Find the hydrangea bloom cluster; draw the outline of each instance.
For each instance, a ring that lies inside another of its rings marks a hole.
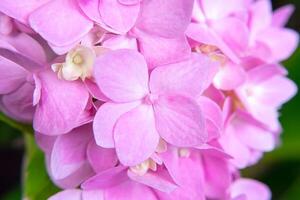
[[[18,121],[33,124],[37,143],[46,155],[47,170],[53,182],[64,190],[49,198],[52,200],[194,200],[209,199],[232,200],[269,200],[271,196],[268,187],[257,181],[241,177],[239,170],[257,163],[264,153],[273,150],[279,142],[281,127],[278,119],[280,106],[296,94],[297,89],[294,83],[286,77],[287,71],[279,63],[289,57],[298,45],[298,34],[294,31],[284,27],[294,9],[292,5],[285,6],[273,12],[270,0],[172,0],[0,0],[0,110]]]

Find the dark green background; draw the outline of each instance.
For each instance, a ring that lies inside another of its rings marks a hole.
[[[300,115],[300,96],[299,94],[284,106],[281,112],[281,120],[284,130],[282,137],[282,143],[275,151],[266,154],[264,158],[256,165],[243,171],[243,176],[251,177],[263,181],[269,185],[273,193],[273,200],[300,200]],[[0,200],[16,200],[21,199],[21,173],[24,148],[24,143],[22,138],[22,134],[6,125],[0,122]],[[300,47],[293,56],[289,60],[284,62],[284,65],[289,69],[289,77],[295,81],[300,89]],[[274,8],[290,3],[294,4],[296,6],[296,10],[290,21],[288,26],[300,31],[300,0],[275,0],[273,2]],[[277,38],[281,40],[285,38]]]

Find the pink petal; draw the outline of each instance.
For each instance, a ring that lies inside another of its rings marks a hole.
[[[63,189],[70,189],[79,187],[81,183],[89,178],[94,175],[94,171],[93,170],[90,166],[88,162],[85,162],[80,168],[69,176],[63,179],[54,179],[50,171],[48,171],[48,175],[49,174],[51,179],[54,183],[54,184]]]
[[[118,0],[119,3],[126,5],[132,5],[140,3],[142,0]]]
[[[119,102],[127,102],[140,99],[144,97],[148,92],[148,70],[146,62],[141,54],[135,51],[131,50],[118,50],[114,51],[111,51],[100,57],[98,57],[95,64],[94,75],[96,82],[101,90],[106,96],[114,101]]]
[[[78,4],[83,12],[84,12],[86,16],[87,16],[94,21],[101,23],[102,21],[99,10],[99,5],[100,1],[98,0],[77,0]]]
[[[182,147],[200,145],[206,142],[208,136],[205,130],[205,119],[200,108],[197,103],[189,98],[183,96],[177,95],[160,96],[158,100],[154,103],[154,108],[156,127],[161,137],[171,144],[178,146],[184,146]]]
[[[171,38],[167,38],[153,35],[141,32],[135,32],[137,39],[138,37],[138,42],[141,53],[142,52],[146,59],[150,69],[154,68],[154,67],[166,64],[178,62],[190,57],[191,52],[190,47],[184,34],[178,35],[178,37]]]
[[[270,200],[271,198],[271,192],[269,188],[265,185],[264,184],[254,180],[243,178],[235,181],[231,186],[230,191],[231,195],[233,198],[238,196],[241,195],[245,195],[246,197],[246,199],[265,200]]]
[[[59,46],[63,46],[71,44],[80,39],[90,31],[93,25],[92,21],[91,21],[82,13],[75,0],[53,0],[39,8],[30,15],[29,20],[31,27],[44,38],[49,42],[55,45]]]
[[[82,200],[81,195],[82,195],[82,191],[78,189],[70,189],[68,190],[64,190],[58,193],[57,193],[49,198],[48,200],[72,200],[70,199],[75,200]]]
[[[46,53],[44,49],[40,43],[30,36],[24,33],[21,33],[16,35],[2,38],[0,38],[4,40],[14,47],[14,48],[18,53],[23,55],[32,60],[42,65],[44,65],[46,63],[47,59]]]
[[[217,69],[218,63],[211,60],[206,56],[199,54],[192,54],[191,58],[182,62],[159,67],[153,70],[150,77],[150,89],[152,93],[160,94],[167,93],[176,93],[185,94],[194,97],[202,93],[211,83]]]
[[[83,190],[82,193],[82,200],[105,200],[104,193],[104,191],[102,190]]]
[[[174,0],[172,1],[156,0],[154,1],[143,1],[141,9],[142,11],[140,14],[136,27],[140,30],[149,34],[164,37],[166,38],[175,37],[183,34],[185,30],[191,19],[192,10],[193,4],[193,0]]]
[[[98,173],[102,171],[106,170],[115,166],[118,162],[118,160],[114,149],[102,148],[96,145],[97,144],[93,141],[91,141],[88,146],[87,149],[87,158],[92,167],[93,167],[94,171]]]
[[[192,199],[201,199],[204,197],[203,184],[204,178],[201,160],[199,156],[195,156],[187,158],[183,157],[179,157],[178,153],[178,149],[172,147],[168,147],[168,151],[162,154],[163,162],[175,182],[179,185],[178,189],[182,190]]]
[[[203,153],[202,161],[204,166],[205,186],[204,184],[205,190],[205,192],[209,198],[214,199],[225,199],[226,192],[228,187],[230,186],[232,177],[232,173],[229,167],[227,160],[221,157],[213,156],[211,154],[207,154]]]
[[[239,19],[231,17],[228,17],[221,20],[219,20],[211,24],[211,26],[222,39],[230,48],[232,50],[238,55],[242,52],[246,50],[247,50],[249,39],[249,30],[246,23],[243,21]],[[235,34],[238,32],[240,34]]]
[[[235,63],[239,63],[240,61],[239,57],[236,54],[225,42],[220,35],[219,35],[211,28],[204,24],[189,23],[191,24],[188,27],[186,32],[187,36],[198,42],[205,44],[217,46],[223,53],[227,56]]]
[[[115,126],[114,133],[114,137],[117,154],[120,161],[123,165],[128,166],[133,166],[139,164],[147,159],[154,153],[159,141],[159,136],[156,130],[155,125],[153,110],[151,106],[147,105],[141,105],[122,115]]]
[[[271,108],[275,110],[295,95],[297,91],[296,85],[289,79],[285,77],[286,71],[282,70],[281,66],[275,65],[262,65],[252,69],[248,73],[248,82],[236,90],[239,97],[250,110],[254,115],[255,110],[259,111],[259,107],[258,109],[257,106],[262,107]],[[278,87],[274,87],[275,84]]]
[[[291,5],[286,5],[275,10],[273,14],[272,21],[272,25],[278,27],[284,27],[287,23],[289,19],[293,13],[295,9],[295,6],[290,4]]]
[[[271,26],[272,16],[272,8],[271,1],[267,0],[260,0],[262,1],[257,1],[253,3],[250,9],[251,18],[250,23],[251,33],[252,31],[253,36],[256,35],[259,31],[263,30],[269,26],[270,24]]]
[[[226,17],[231,14],[232,14],[246,10],[246,1],[242,0],[227,0],[226,2],[226,6],[224,6],[224,1],[222,0],[201,0],[201,4],[206,17],[209,19],[216,19],[214,20],[220,19]]]
[[[115,167],[102,172],[90,178],[84,182],[81,186],[81,188],[89,190],[93,189],[97,189],[106,188],[112,187],[121,183],[128,180],[128,175],[127,177],[126,170],[127,168],[123,166],[117,166],[119,167]]]
[[[269,28],[259,33],[257,40],[261,42],[266,44],[271,50],[272,54],[271,58],[268,58],[272,61],[281,61],[286,59],[292,55],[292,54],[296,49],[298,45],[299,41],[299,35],[296,31],[289,29],[273,28]],[[284,40],[278,40],[278,38],[284,38]]]
[[[5,58],[21,66],[27,70],[31,72],[35,72],[40,70],[44,68],[45,63],[46,59],[44,51],[40,44],[35,41],[34,39],[29,36],[25,34],[18,34],[17,36],[11,37],[1,37],[0,35],[0,56]],[[37,51],[38,53],[35,52]]]
[[[88,92],[83,84],[78,81],[74,81],[72,82],[58,79],[57,75],[50,71],[46,71],[38,75],[41,80],[42,88],[41,97],[35,113],[33,125],[36,131],[46,134],[51,135],[56,135],[68,132],[74,128],[90,120],[90,116],[87,115],[87,111],[85,110],[89,100],[89,96]],[[81,117],[85,116],[85,118]]]
[[[27,1],[19,0],[13,0],[15,1],[7,0],[2,0],[1,3],[0,7],[0,11],[11,17],[16,19],[22,23],[27,24],[28,22],[28,17],[30,14],[31,13],[38,8],[43,5],[50,1],[51,0],[25,0]]]
[[[164,192],[169,193],[173,191],[177,188],[177,186],[173,181],[169,174],[167,174],[167,172],[164,174],[157,172],[157,171],[153,173],[151,172],[147,172],[145,175],[141,176],[132,172],[129,169],[127,173],[129,177],[130,178],[137,182],[145,185],[160,191]]]
[[[225,65],[221,67],[220,67],[218,72],[214,78],[214,86],[219,89],[226,90],[231,90],[235,89],[239,86],[243,84],[246,80],[246,75],[247,77],[245,70],[239,65],[230,62]]]
[[[30,83],[26,82],[19,88],[15,91],[9,94],[3,96],[1,100],[1,107],[3,107],[2,111],[13,118],[20,121],[27,123],[31,123],[34,115],[35,109],[33,105],[33,96],[34,86]]]
[[[89,142],[92,138],[92,132],[90,124],[82,127],[75,129],[71,132],[57,137],[57,138],[54,144],[51,156],[51,166],[52,174],[55,179],[62,179],[77,171],[85,163],[86,159],[86,150]]]
[[[135,102],[119,104],[109,102],[104,104],[103,104],[98,110],[95,116],[93,126],[94,135],[96,143],[100,146],[106,148],[112,148],[115,146],[113,136],[113,132],[115,125],[117,121],[123,114],[128,112],[133,109],[139,105],[139,102]]]
[[[206,127],[208,134],[208,140],[211,140],[218,137],[223,127],[223,121],[221,108],[213,101],[206,97],[202,96],[196,101],[198,102],[200,107],[203,112],[205,117],[205,121]]]
[[[264,151],[270,151],[274,149],[276,144],[276,139],[274,135],[269,131],[260,126],[258,122],[253,121],[253,119],[249,114],[243,113],[237,113],[236,118],[235,118],[231,121],[231,125],[234,130],[236,133],[236,137],[240,139],[244,144],[253,149]]]
[[[219,140],[220,143],[224,149],[226,153],[227,153],[233,157],[234,158],[230,160],[233,164],[239,168],[244,168],[248,166],[249,165],[250,155],[251,157],[249,148],[238,139],[236,134],[240,134],[241,133],[236,133],[234,127],[228,125],[224,133]],[[233,119],[233,115],[230,119],[231,120]]]
[[[115,35],[111,37],[104,41],[103,42],[102,46],[112,50],[123,49],[132,49],[137,50],[138,48],[137,39],[133,37],[131,37],[127,35]]]
[[[111,200],[141,200],[141,198],[144,200],[157,200],[157,198],[153,190],[152,190],[148,187],[147,187],[142,184],[137,183],[133,181],[127,181],[115,187],[108,189],[105,193],[105,195],[106,199]]]
[[[53,148],[53,146],[57,138],[56,136],[48,136],[37,132],[33,135],[35,136],[35,140],[39,147],[41,149],[47,154],[51,154],[51,152]]]
[[[13,19],[8,16],[2,13],[0,15],[0,33],[4,35],[8,35],[11,34],[14,29]]]
[[[1,70],[0,77],[0,94],[6,94],[11,92],[15,90],[25,82],[26,80],[27,73],[22,67],[15,63],[5,58],[1,57],[0,58],[0,72]]]
[[[99,11],[104,23],[110,27],[118,32],[123,33],[123,34],[128,32],[134,25],[139,14],[140,9],[140,5],[139,4],[127,5],[122,4],[117,1],[119,0],[104,0],[99,2]]]
[[[101,101],[106,102],[110,100],[107,98],[96,84],[95,82],[89,79],[86,79],[84,82],[86,86],[89,91],[89,92],[93,97],[94,98],[95,98]]]

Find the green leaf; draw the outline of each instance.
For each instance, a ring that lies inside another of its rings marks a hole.
[[[59,189],[55,186],[54,186],[49,177],[45,168],[45,163],[44,154],[37,146],[35,142],[34,138],[32,134],[24,134],[25,138],[26,148],[26,153],[24,169],[23,176],[23,200],[46,200],[50,196],[59,191]]]

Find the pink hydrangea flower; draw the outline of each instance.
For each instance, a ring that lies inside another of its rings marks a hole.
[[[13,118],[14,118],[23,122],[32,122],[35,109],[34,108],[34,102],[37,100],[38,96],[35,92],[35,85],[38,80],[34,73],[38,70],[42,70],[45,63],[47,62],[45,53],[41,45],[28,35],[24,33],[21,33],[16,35],[0,35],[1,44],[0,45],[0,68],[1,72],[0,79],[1,84],[0,88],[1,100],[0,106],[2,111]]]
[[[97,144],[104,147],[115,147],[119,158],[122,163],[130,166],[138,164],[151,156],[157,147],[160,137],[168,142],[177,146],[195,146],[203,144],[207,139],[207,134],[205,131],[205,125],[203,113],[194,98],[202,93],[209,84],[217,65],[206,57],[199,55],[194,55],[188,60],[179,63],[158,67],[152,71],[149,78],[147,65],[142,55],[134,51],[128,50],[117,50],[112,51],[97,59],[95,70],[95,79],[100,89],[111,101],[106,103],[99,108],[94,120],[94,132]],[[109,114],[110,118],[105,117]]]
[[[280,107],[296,94],[297,88],[293,82],[287,78],[287,72],[278,62],[287,59],[297,47],[299,35],[294,31],[284,27],[294,8],[289,5],[272,12],[271,1],[233,0],[224,1],[218,0],[43,0],[15,1],[1,0],[0,8],[0,110],[20,122],[33,123],[36,141],[45,154],[47,171],[52,181],[59,187],[64,190],[52,196],[50,200],[74,199],[79,200],[109,199],[190,200],[199,199],[250,200],[267,200],[271,198],[270,190],[263,184],[253,180],[240,177],[239,170],[254,164],[267,152],[273,150],[279,142],[281,126],[278,120]]]

